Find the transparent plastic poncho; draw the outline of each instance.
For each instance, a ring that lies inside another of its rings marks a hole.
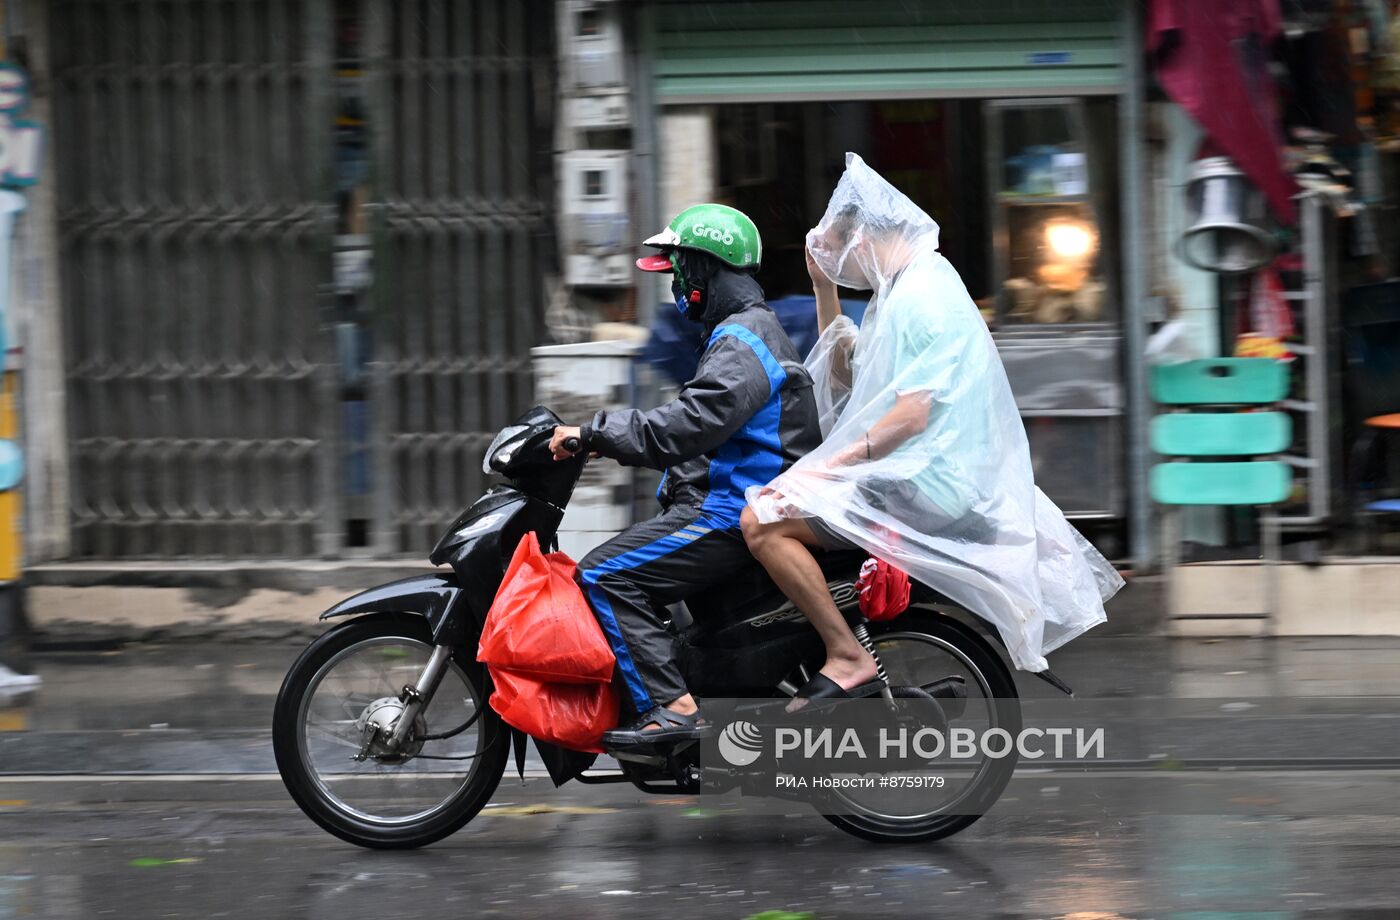
[[[1044,655],[1106,619],[1103,603],[1124,584],[1119,575],[1034,484],[1028,440],[993,339],[954,267],[938,252],[938,224],[855,155],[848,153],[846,168],[820,224],[808,233],[807,244],[817,265],[835,284],[875,292],[860,327],[842,315],[824,331],[807,360],[820,405],[824,443],[768,486],[749,489],[748,500],[763,523],[794,517],[819,517],[827,527],[984,618],[998,629],[1017,668],[1038,672],[1048,667]]]

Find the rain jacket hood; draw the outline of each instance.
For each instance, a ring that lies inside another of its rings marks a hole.
[[[842,315],[825,330],[807,360],[826,440],[765,489],[749,489],[748,500],[761,521],[815,516],[846,539],[898,567],[995,625],[1019,669],[1045,670],[1045,654],[1106,619],[1102,603],[1122,586],[1122,579],[1036,486],[1024,428],[991,335],[955,269],[937,250],[939,225],[855,155],[847,154],[847,167],[820,222],[806,238],[815,263],[838,285],[874,291],[860,328]],[[900,419],[898,447],[871,456],[866,437],[897,415]]]

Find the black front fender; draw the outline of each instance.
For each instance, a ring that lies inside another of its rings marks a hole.
[[[445,644],[459,644],[462,638],[462,626],[456,613],[463,592],[454,573],[446,572],[412,576],[367,590],[338,603],[319,615],[323,619],[376,612],[395,612],[420,614],[427,619],[436,641]]]

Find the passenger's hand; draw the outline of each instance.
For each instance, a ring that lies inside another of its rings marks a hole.
[[[810,248],[804,248],[806,267],[812,282],[814,293],[823,293],[827,291],[835,292],[836,286],[827,276],[815,261]]]
[[[760,503],[766,504],[779,519],[787,519],[803,515],[801,510],[789,501],[780,490],[769,485],[760,488],[756,496],[755,504]]]
[[[759,488],[757,495],[757,499],[762,500],[772,497],[781,498],[782,493],[771,485],[766,485]]]
[[[570,439],[581,440],[581,431],[579,427],[573,426],[562,426],[554,428],[549,447],[555,461],[570,459],[577,451],[567,449],[564,442]]]

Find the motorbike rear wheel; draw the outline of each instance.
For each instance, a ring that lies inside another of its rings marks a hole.
[[[942,670],[923,674],[912,658],[909,664],[896,660],[895,647],[926,647],[947,657],[968,684],[968,708],[980,705],[982,725],[1006,730],[1014,739],[1021,729],[1021,714],[1014,677],[1002,657],[975,629],[939,613],[915,608],[890,622],[869,624],[872,638],[893,685],[922,686],[950,676]],[[970,826],[997,801],[1011,779],[1017,761],[1014,756],[985,760],[954,802],[948,804],[948,814],[941,810],[926,814],[898,815],[848,796],[837,797],[849,810],[823,816],[842,831],[867,840],[888,843],[916,843],[945,838]]]
[[[315,640],[292,665],[277,696],[273,722],[273,744],[278,768],[288,792],[301,809],[322,828],[348,842],[375,849],[409,849],[431,844],[459,830],[486,805],[503,775],[510,748],[508,731],[487,703],[487,684],[483,668],[466,654],[454,654],[441,685],[417,719],[400,753],[391,754],[366,742],[374,733],[367,722],[393,718],[400,689],[415,681],[434,645],[426,622],[417,616],[386,614],[367,615],[338,625]]]

